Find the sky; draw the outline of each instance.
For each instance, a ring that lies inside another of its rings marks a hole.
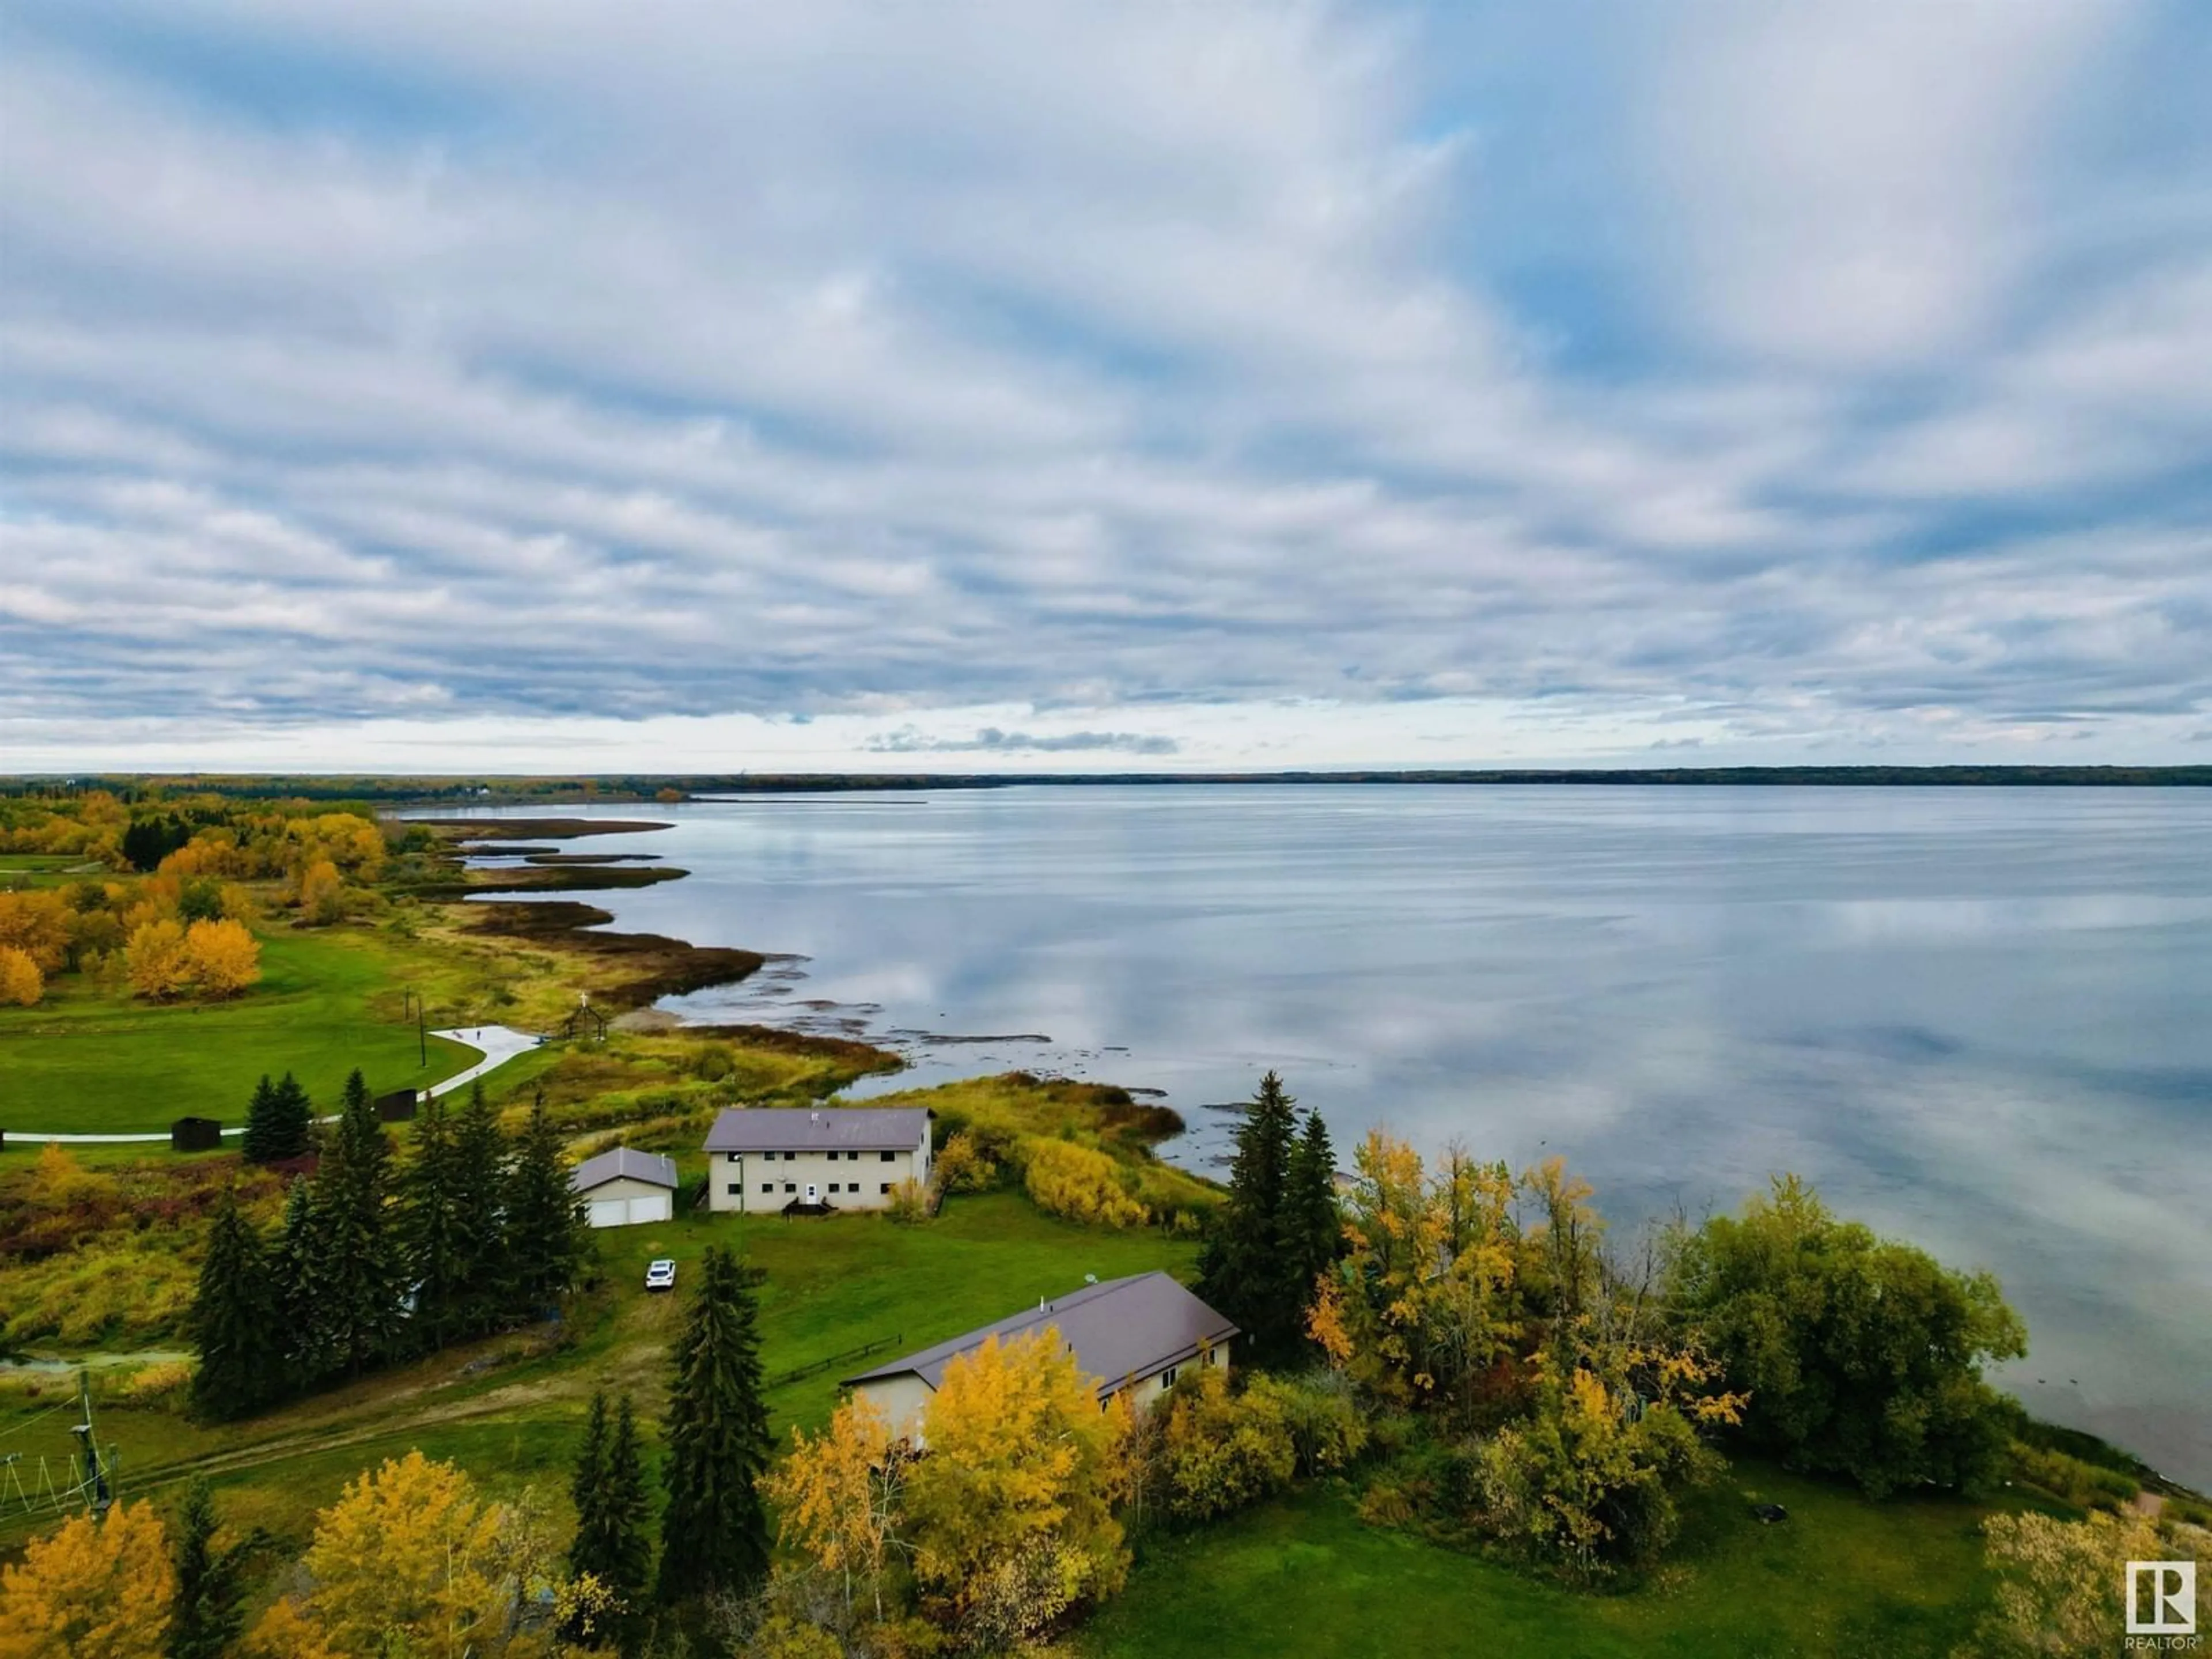
[[[0,770],[1056,770],[1744,763],[2212,763],[2212,9],[2192,0],[1828,0],[1514,4],[654,3],[13,0],[0,15]]]

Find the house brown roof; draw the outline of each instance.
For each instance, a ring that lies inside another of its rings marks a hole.
[[[929,1112],[922,1108],[865,1108],[824,1106],[817,1108],[732,1108],[720,1111],[703,1143],[709,1152],[846,1151],[914,1151],[928,1133]]]
[[[939,1386],[946,1364],[956,1356],[975,1349],[994,1335],[1005,1340],[1055,1328],[1085,1371],[1098,1379],[1101,1397],[1132,1381],[1141,1381],[1239,1334],[1237,1326],[1163,1271],[1085,1285],[1060,1297],[844,1380],[845,1387],[909,1373],[919,1376],[933,1390]]]
[[[673,1189],[680,1184],[677,1167],[672,1158],[618,1146],[585,1160],[571,1172],[571,1188],[580,1194],[617,1178],[629,1178]]]

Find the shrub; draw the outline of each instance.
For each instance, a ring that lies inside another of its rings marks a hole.
[[[1238,1509],[1282,1491],[1292,1477],[1297,1460],[1282,1401],[1275,1391],[1253,1388],[1238,1395],[1231,1392],[1225,1366],[1201,1364],[1188,1369],[1165,1397],[1160,1465],[1167,1513],[1184,1522],[1203,1520]]]
[[[893,1187],[887,1212],[890,1220],[902,1224],[913,1224],[928,1219],[931,1212],[927,1193],[921,1184],[909,1178],[899,1182]]]
[[[1141,1224],[1147,1218],[1144,1206],[1127,1193],[1121,1184],[1119,1166],[1109,1154],[1054,1138],[1036,1138],[1024,1144],[1026,1191],[1041,1210],[1080,1223],[1120,1228]]]
[[[1480,1480],[1489,1528],[1504,1540],[1584,1578],[1602,1574],[1617,1564],[1645,1565],[1656,1559],[1680,1528],[1673,1489],[1713,1475],[1722,1465],[1680,1410],[1662,1401],[1638,1412],[1633,1397],[1588,1370],[1578,1370],[1547,1386],[1534,1416],[1498,1434],[1482,1451]]]
[[[125,1387],[125,1398],[135,1402],[154,1401],[174,1396],[189,1385],[193,1376],[193,1367],[186,1361],[167,1361],[145,1367],[132,1373]]]
[[[992,1156],[975,1131],[965,1128],[951,1135],[936,1155],[936,1176],[947,1193],[980,1193],[997,1187],[1005,1176],[1001,1164]]]
[[[1368,1443],[1368,1429],[1355,1403],[1348,1381],[1339,1373],[1322,1370],[1285,1378],[1262,1373],[1251,1377],[1246,1384],[1246,1397],[1267,1400],[1280,1413],[1295,1454],[1297,1474],[1306,1478],[1340,1473],[1354,1463]]]

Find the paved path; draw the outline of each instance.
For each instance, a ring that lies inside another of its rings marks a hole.
[[[542,1037],[500,1024],[437,1030],[430,1033],[477,1050],[483,1057],[470,1067],[428,1088],[427,1094],[438,1097],[465,1086],[519,1054],[541,1044]],[[56,1142],[68,1144],[167,1144],[171,1137],[167,1132],[122,1133],[72,1133],[20,1131],[10,1127],[5,1131],[9,1142]],[[243,1134],[243,1124],[222,1130],[226,1138]],[[323,1122],[336,1121],[336,1114],[318,1120]]]

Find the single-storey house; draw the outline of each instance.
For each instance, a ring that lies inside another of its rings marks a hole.
[[[1050,1328],[1055,1330],[1085,1372],[1093,1377],[1102,1407],[1116,1395],[1126,1395],[1132,1407],[1142,1408],[1155,1401],[1191,1364],[1228,1366],[1237,1326],[1163,1271],[1092,1284],[1005,1319],[844,1380],[844,1385],[884,1413],[895,1433],[922,1444],[924,1416],[949,1362],[995,1336],[1003,1343]]]
[[[882,1209],[891,1204],[894,1188],[905,1181],[926,1187],[931,1167],[930,1113],[922,1108],[729,1108],[720,1112],[704,1142],[709,1162],[708,1206],[712,1212],[779,1212],[793,1204],[842,1209]]]
[[[677,1167],[672,1158],[618,1146],[585,1160],[571,1174],[571,1188],[586,1204],[589,1225],[599,1228],[671,1220],[674,1194],[679,1183]]]

